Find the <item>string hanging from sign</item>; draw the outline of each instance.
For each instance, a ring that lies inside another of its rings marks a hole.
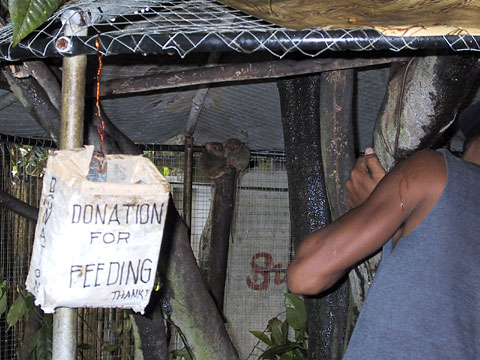
[[[100,52],[100,46],[99,37],[98,34],[96,39],[95,44],[97,52],[98,62],[98,66],[96,78],[96,106],[97,110],[96,114],[97,118],[97,129],[100,139],[100,151],[104,156],[104,148],[105,126],[105,122],[102,116],[100,105],[100,77],[102,69],[103,63],[102,59],[103,55]]]

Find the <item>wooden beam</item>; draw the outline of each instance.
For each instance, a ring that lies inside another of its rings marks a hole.
[[[291,76],[354,68],[365,67],[390,63],[409,61],[409,57],[386,57],[382,58],[362,58],[346,59],[342,58],[328,59],[321,58],[298,61],[290,60],[278,60],[258,63],[234,64],[198,68],[160,74],[111,80],[102,82],[100,96],[127,94],[156,90],[225,82],[232,82],[263,79],[274,79]],[[89,96],[94,96],[93,88]]]

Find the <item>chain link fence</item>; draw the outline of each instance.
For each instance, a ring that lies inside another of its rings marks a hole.
[[[96,40],[100,43],[99,51],[105,55],[128,53],[151,54],[156,53],[179,54],[182,58],[194,51],[232,51],[246,53],[261,51],[267,52],[281,58],[292,52],[298,52],[308,56],[317,56],[326,51],[354,51],[387,50],[398,52],[404,50],[429,49],[446,49],[456,51],[480,51],[480,37],[471,35],[463,31],[456,34],[441,36],[387,36],[374,29],[309,29],[297,31],[277,26],[230,7],[211,0],[179,0],[161,1],[155,0],[127,1],[101,1],[70,1],[62,7],[44,25],[16,47],[11,47],[12,33],[11,23],[0,29],[0,58],[10,61],[32,57],[46,57],[97,53]],[[77,11],[81,12],[88,31],[88,36],[64,36],[65,21]]]

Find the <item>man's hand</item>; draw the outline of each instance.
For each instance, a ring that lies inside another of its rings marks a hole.
[[[363,203],[370,195],[380,181],[386,174],[386,172],[380,163],[377,156],[372,148],[367,148],[365,151],[365,156],[358,158],[355,166],[351,173],[350,178],[346,181],[347,197],[347,202],[351,209],[352,208],[356,207]]]

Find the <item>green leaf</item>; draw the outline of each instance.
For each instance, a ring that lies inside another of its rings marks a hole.
[[[130,332],[130,331],[132,328],[132,324],[130,320],[130,318],[129,320],[128,318],[124,320],[124,325],[123,323],[124,327],[123,332],[126,333]]]
[[[297,330],[305,329],[306,327],[307,316],[304,301],[296,295],[290,293],[286,293],[285,298],[286,316],[288,324],[293,328]]]
[[[112,331],[116,334],[118,335],[122,333],[123,332],[123,328],[122,324],[120,324],[116,326],[112,326]]]
[[[288,353],[281,354],[280,356],[280,360],[294,360],[295,358],[292,354],[292,352],[288,352]]]
[[[29,344],[29,350],[31,354],[35,352],[35,360],[52,360],[52,328],[44,324],[35,334],[32,338]]]
[[[6,280],[5,280],[0,283],[0,317],[6,312],[7,308],[7,284]]]
[[[305,342],[307,337],[306,336],[306,329],[301,329],[299,330],[294,330],[295,334],[295,340],[298,342]]]
[[[37,342],[36,353],[36,360],[52,360],[52,329],[47,326],[44,326],[39,330],[40,334]]]
[[[282,326],[285,324],[283,322],[276,318],[272,318],[269,323],[269,327],[272,337],[272,339],[275,345],[281,345],[285,344],[285,340],[284,333],[282,330]]]
[[[116,350],[120,347],[121,344],[113,344],[113,345],[106,343],[108,344],[104,344],[102,348],[103,348],[103,350],[108,352],[112,352]]]
[[[33,336],[30,340],[29,345],[29,353],[34,354],[36,349],[37,344],[39,336],[40,336],[40,330],[38,330]],[[34,356],[33,358],[35,358]]]
[[[273,346],[273,342],[270,339],[265,333],[258,331],[250,331],[250,333],[251,333],[256,337],[269,346]]]
[[[24,297],[20,294],[15,300],[11,307],[10,308],[7,315],[7,319],[8,329],[17,324],[20,319],[27,314],[28,314],[29,310],[26,302]]]
[[[287,321],[283,322],[282,321],[281,330],[283,338],[283,343],[287,343],[288,341],[288,325]]]
[[[308,352],[305,347],[300,346],[293,351],[294,355],[294,359],[299,360],[308,360]]]
[[[86,351],[94,349],[93,348],[93,346],[89,344],[85,343],[84,343],[77,345],[77,349]]]
[[[286,344],[274,347],[265,351],[260,357],[260,359],[265,359],[272,358],[275,356],[280,355],[293,350],[297,347],[298,347],[298,344],[294,343],[289,343],[291,344]]]
[[[183,350],[174,350],[170,353],[174,356],[173,357],[185,358],[187,360],[192,360],[192,358],[188,351],[185,349],[181,349]]]
[[[25,306],[27,307],[28,311],[32,310],[35,306],[34,302],[33,295],[28,292],[24,291],[21,292],[21,293],[24,298],[25,302]]]
[[[20,41],[45,22],[49,17],[61,4],[64,0],[9,0],[9,10],[11,18],[13,34],[13,46],[16,46]]]

